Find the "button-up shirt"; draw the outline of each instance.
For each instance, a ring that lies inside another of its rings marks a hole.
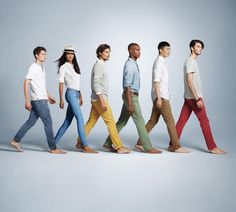
[[[125,87],[130,87],[131,91],[135,92],[139,92],[140,88],[140,74],[138,65],[136,60],[133,59],[129,57],[124,66],[123,73],[123,89],[127,88]]]
[[[60,67],[59,72],[59,82],[64,83],[66,88],[74,89],[79,91],[80,89],[80,77],[81,75],[75,72],[75,70],[73,64],[66,62]]]

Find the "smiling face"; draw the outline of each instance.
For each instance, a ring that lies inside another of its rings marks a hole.
[[[74,58],[74,53],[66,53],[66,61],[70,63],[72,63]]]
[[[191,46],[191,50],[192,54],[194,54],[198,56],[199,55],[201,55],[203,48],[201,43],[196,43],[192,48]]]
[[[99,58],[104,61],[105,61],[109,60],[110,56],[110,51],[112,51],[108,48],[99,53],[100,58],[99,56]]]

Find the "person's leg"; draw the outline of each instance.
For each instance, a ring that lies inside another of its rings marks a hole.
[[[103,111],[99,102],[94,102],[93,104],[95,107],[97,111],[103,119],[106,125],[110,136],[112,141],[112,148],[106,148],[104,145],[103,147],[112,152],[116,152],[120,154],[125,154],[130,153],[130,150],[127,148],[123,147],[122,142],[120,138],[116,127],[114,118],[113,117],[112,111],[109,105],[108,101],[106,101],[107,106],[107,110],[105,111]]]
[[[69,91],[67,89],[66,95],[66,99],[71,108],[71,110],[76,119],[77,125],[77,127],[78,135],[81,141],[83,147],[84,145],[84,147],[88,146],[88,145],[84,129],[84,123],[83,118],[80,107],[79,100],[78,102],[79,95],[78,91],[73,91],[75,90]]]
[[[101,107],[99,102],[97,101],[98,102],[93,102],[93,104],[97,111],[103,119],[106,125],[113,144],[115,149],[117,150],[121,148],[122,146],[122,142],[119,136],[116,126],[115,121],[113,117],[112,111],[110,107],[108,102],[106,102],[107,104],[107,110],[105,111],[103,111]]]
[[[153,105],[150,119],[149,120],[146,124],[145,127],[148,133],[150,133],[153,128],[157,123],[160,117],[160,112],[159,112],[157,107],[156,106],[156,99],[153,103]],[[142,145],[140,138],[139,138],[137,142],[137,145]]]
[[[120,132],[127,123],[129,119],[130,116],[126,107],[124,103],[123,104],[120,116],[116,124],[116,126],[118,133]],[[103,146],[107,147],[112,148],[112,141],[110,136],[108,136]]]
[[[170,143],[168,149],[170,151],[180,153],[189,153],[190,151],[182,147],[181,146],[179,142],[179,141],[175,126],[175,122],[173,116],[170,104],[168,100],[163,99],[162,102],[162,107],[163,108],[159,109],[165,122],[167,126],[168,133],[170,138]]]
[[[57,144],[58,142],[64,134],[70,125],[72,121],[74,116],[70,105],[69,103],[67,109],[66,113],[66,117],[63,123],[59,129],[55,137],[55,143]]]
[[[33,102],[32,104],[32,108],[30,112],[30,114],[28,119],[19,130],[10,143],[14,148],[16,148],[17,151],[22,151],[21,147],[20,147],[19,143],[29,129],[34,126],[34,125],[38,119],[38,116],[36,112],[35,113],[35,108]]]
[[[100,116],[98,112],[97,112],[95,107],[93,106],[93,102],[91,102],[91,108],[89,118],[85,126],[84,125],[84,129],[86,137],[87,138],[91,130],[95,125]],[[82,147],[80,137],[78,137],[77,140],[76,148],[81,149]]]
[[[86,137],[88,136],[91,130],[95,125],[100,116],[100,115],[97,111],[93,104],[93,102],[92,102],[89,118],[84,128],[85,128],[85,131]]]
[[[192,112],[192,110],[190,106],[187,102],[187,100],[185,100],[178,120],[176,126],[176,130],[178,138],[179,139],[180,139],[182,132],[182,131],[190,116]]]
[[[195,102],[192,102],[192,105],[194,112],[196,115],[200,123],[201,128],[203,133],[208,150],[210,150],[210,151],[217,147],[217,145],[215,143],[210,126],[208,117],[207,116],[205,107],[201,109],[198,108]]]
[[[47,100],[41,100],[36,102],[35,103],[36,107],[36,111],[38,115],[41,119],[44,125],[44,128],[47,139],[48,145],[50,150],[52,151],[57,149],[56,144],[54,138],[52,123],[53,125],[52,120]]]
[[[131,116],[136,126],[138,132],[139,138],[140,138],[142,142],[142,146],[143,146],[145,152],[154,153],[160,153],[160,151],[159,150],[155,150],[152,146],[150,139],[148,135],[148,133],[145,127],[145,123],[142,114],[138,99],[139,98],[135,95],[132,95],[131,98],[132,98],[132,102],[134,107],[134,112]],[[126,99],[125,100],[125,104],[128,109],[128,103]]]

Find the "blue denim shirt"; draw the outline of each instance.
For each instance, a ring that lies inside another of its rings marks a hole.
[[[130,87],[131,91],[135,92],[139,92],[140,88],[140,74],[138,65],[136,60],[133,59],[129,57],[124,66],[123,73],[123,89],[127,88],[125,87]]]

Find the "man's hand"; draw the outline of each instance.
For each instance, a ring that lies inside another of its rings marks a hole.
[[[31,101],[26,101],[25,104],[25,109],[29,111],[31,111],[32,107],[32,106],[30,102]]]
[[[135,111],[133,105],[134,104],[129,104],[128,107],[128,113],[131,115],[133,115],[134,111]]]
[[[204,108],[204,104],[202,100],[202,99],[198,100],[196,103],[198,108],[200,109]]]
[[[107,111],[107,107],[106,102],[102,101],[101,104],[102,109],[103,111]]]
[[[160,109],[162,109],[162,99],[160,98],[158,98],[156,102],[156,107]]]
[[[56,101],[53,97],[49,96],[48,95],[48,100],[50,104],[55,104],[56,102]]]
[[[64,107],[64,100],[60,100],[59,106],[62,110]]]

